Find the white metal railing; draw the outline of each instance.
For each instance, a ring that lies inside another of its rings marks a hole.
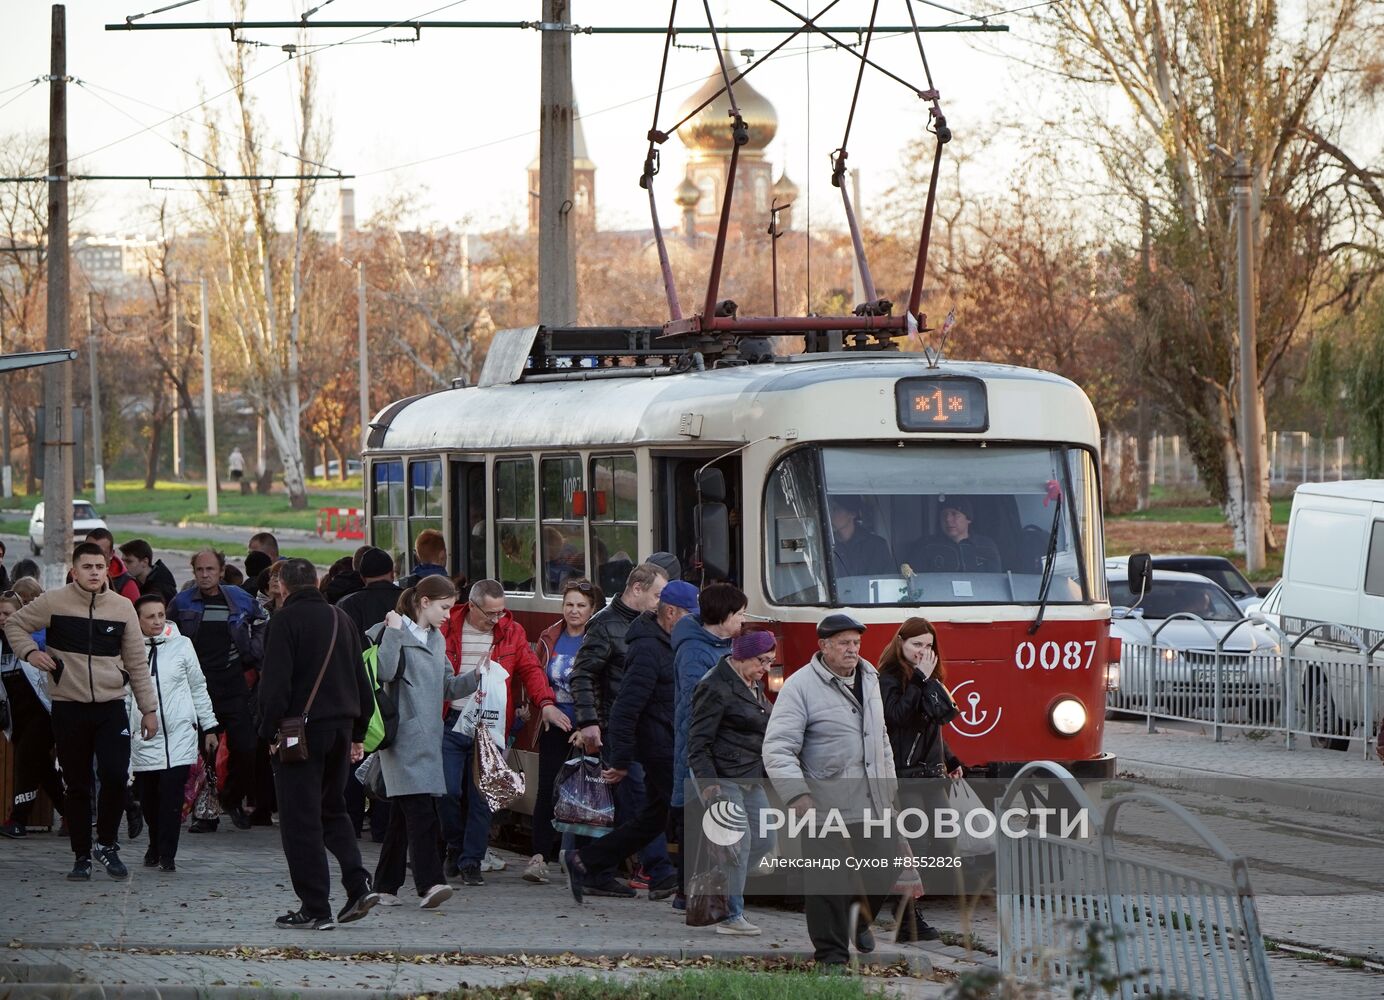
[[[1216,741],[1222,741],[1227,727],[1282,734],[1290,750],[1300,736],[1317,744],[1344,749],[1348,740],[1360,739],[1364,758],[1369,759],[1384,709],[1376,658],[1384,647],[1384,639],[1369,648],[1351,638],[1349,644],[1308,642],[1327,626],[1317,626],[1292,637],[1261,616],[1241,619],[1222,632],[1194,615],[1178,614],[1152,627],[1137,616],[1120,620],[1127,635],[1123,638],[1119,690],[1107,693],[1107,709],[1144,716],[1151,732],[1157,719],[1211,723]],[[1169,625],[1178,620],[1198,622],[1207,634],[1205,645],[1172,644],[1163,636]],[[1269,632],[1274,640],[1253,646],[1239,640],[1247,624]]]
[[[1069,772],[1054,763],[1043,761],[1027,764],[1011,781],[995,812],[1002,816],[1038,784],[1060,785],[1068,805],[1088,811],[1086,836],[1055,835],[1044,829],[1025,829],[1019,837],[998,837],[996,864],[996,898],[1000,928],[1000,968],[1024,980],[1066,988],[1071,994],[1094,995],[1093,978],[1123,1000],[1156,994],[1209,999],[1272,1000],[1273,987],[1245,859],[1235,855],[1195,817],[1164,796],[1142,791],[1117,796],[1101,814]],[[1177,842],[1195,846],[1210,858],[1197,871],[1156,861],[1143,843],[1123,845],[1116,828],[1121,811],[1134,804],[1166,811],[1189,831]]]

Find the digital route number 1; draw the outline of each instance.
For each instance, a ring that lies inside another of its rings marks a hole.
[[[953,413],[959,414],[964,412],[966,404],[963,396],[959,394],[954,394],[944,397],[943,390],[939,388],[930,393],[917,396],[914,401],[914,410],[925,415],[931,414],[930,419],[934,422],[946,422],[950,420]]]

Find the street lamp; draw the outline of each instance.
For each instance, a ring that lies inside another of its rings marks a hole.
[[[362,457],[368,445],[370,412],[369,407],[368,357],[367,334],[366,287],[364,263],[359,261],[354,262],[344,256],[340,261],[349,266],[354,263],[357,271],[358,338],[359,394],[361,445]],[[343,467],[342,474],[346,473]]]

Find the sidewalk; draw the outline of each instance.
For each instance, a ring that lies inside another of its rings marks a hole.
[[[1255,799],[1271,805],[1366,818],[1384,817],[1384,767],[1377,758],[1363,760],[1358,740],[1345,752],[1312,748],[1306,737],[1298,737],[1297,749],[1287,751],[1279,734],[1255,741],[1232,729],[1226,729],[1227,740],[1216,744],[1211,726],[1158,723],[1158,732],[1150,734],[1143,719],[1136,722],[1107,720],[1105,724],[1104,749],[1117,757],[1117,773],[1192,791]]]

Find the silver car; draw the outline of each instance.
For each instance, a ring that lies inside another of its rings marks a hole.
[[[89,501],[76,499],[73,502],[73,537],[74,543],[85,539],[87,533],[98,528],[107,528],[106,522],[97,513]],[[44,503],[41,501],[34,506],[29,527],[30,548],[34,556],[40,556],[42,552],[44,529]]]
[[[1120,690],[1111,693],[1106,702],[1111,711],[1152,712],[1158,716],[1215,721],[1218,674],[1222,721],[1271,724],[1283,699],[1279,638],[1272,629],[1256,621],[1245,621],[1245,615],[1224,588],[1196,574],[1157,570],[1154,585],[1141,595],[1130,591],[1125,565],[1113,560],[1106,564],[1112,610],[1112,634],[1122,639]],[[1222,650],[1217,663],[1217,644]]]

